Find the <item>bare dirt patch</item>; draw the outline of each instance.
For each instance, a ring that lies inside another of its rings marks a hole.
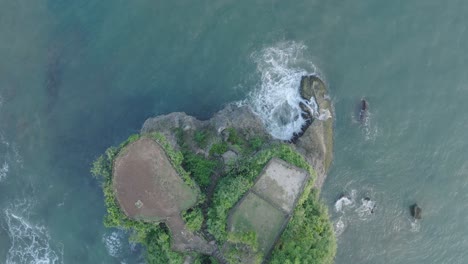
[[[308,173],[304,170],[291,165],[279,159],[274,158],[265,167],[253,189],[258,195],[268,200],[277,206],[283,209],[288,214],[293,211],[295,202],[302,192],[304,181],[308,178]]]
[[[113,177],[113,185],[116,195],[118,201],[125,214],[132,219],[148,221],[161,221],[175,215],[179,215],[181,211],[188,209],[196,203],[197,199],[197,192],[184,183],[173,167],[163,149],[160,145],[151,139],[143,137],[127,146],[119,155],[115,161]]]

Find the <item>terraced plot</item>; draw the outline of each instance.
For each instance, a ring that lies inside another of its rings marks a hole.
[[[270,251],[274,245],[277,239],[284,229],[290,217],[294,210],[297,200],[303,192],[304,186],[309,176],[306,171],[291,165],[279,159],[274,158],[267,164],[253,187],[231,211],[228,226],[230,232],[243,232],[254,231],[257,235],[259,246],[259,250],[266,256]]]

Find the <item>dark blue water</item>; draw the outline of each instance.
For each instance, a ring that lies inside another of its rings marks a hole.
[[[207,118],[228,102],[242,99],[258,89],[282,89],[275,80],[293,80],[286,70],[265,83],[265,75],[289,67],[306,72],[319,71],[329,84],[337,115],[335,160],[322,194],[330,209],[334,223],[339,226],[337,263],[463,263],[467,256],[466,228],[467,152],[466,133],[468,122],[466,117],[468,96],[466,47],[468,43],[467,22],[468,2],[452,0],[444,2],[418,0],[381,2],[359,1],[188,1],[13,1],[0,0],[0,232],[0,262],[13,263],[135,263],[139,262],[140,248],[128,244],[124,232],[103,228],[102,219],[105,212],[99,183],[89,175],[89,164],[110,145],[115,145],[139,129],[147,117],[181,110],[201,118]],[[355,105],[363,95],[370,101],[371,117],[363,127],[355,120]],[[342,192],[355,193],[354,204],[337,213],[334,208],[335,198]],[[417,201],[423,206],[424,219],[417,223],[412,223],[406,206]],[[369,215],[361,209],[361,199],[370,195],[378,206],[375,214]],[[271,47],[279,52],[272,62],[268,60]],[[282,63],[286,59],[300,58],[300,63]]]

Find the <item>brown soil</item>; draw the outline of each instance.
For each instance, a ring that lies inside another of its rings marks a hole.
[[[141,138],[128,146],[120,153],[115,162],[114,167],[113,184],[118,202],[126,215],[130,218],[147,221],[160,221],[175,215],[179,216],[180,212],[189,208],[195,204],[197,199],[197,193],[183,182],[173,167],[161,146],[150,138]]]

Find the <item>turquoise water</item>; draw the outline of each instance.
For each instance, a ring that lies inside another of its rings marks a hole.
[[[0,1],[0,261],[8,263],[139,263],[140,247],[127,244],[125,234],[117,230],[105,229],[102,224],[104,210],[100,188],[89,172],[89,165],[97,155],[138,130],[147,117],[181,110],[201,118],[207,118],[229,101],[245,99],[252,92],[250,103],[257,105],[270,100],[257,100],[259,95],[272,94],[295,81],[290,72],[318,72],[327,80],[336,109],[335,161],[322,193],[337,229],[338,247],[337,263],[466,263],[468,242],[467,235],[468,147],[464,136],[468,128],[468,93],[467,22],[468,2],[452,0],[444,2],[429,0],[397,1],[192,1],[16,1]],[[356,121],[356,106],[363,95],[370,103],[370,118],[363,126]],[[417,201],[423,209],[423,221],[413,223],[407,207]],[[353,203],[338,212],[334,207],[335,201],[343,191],[353,197]],[[369,214],[361,205],[361,199],[368,195],[377,205],[374,214]]]

